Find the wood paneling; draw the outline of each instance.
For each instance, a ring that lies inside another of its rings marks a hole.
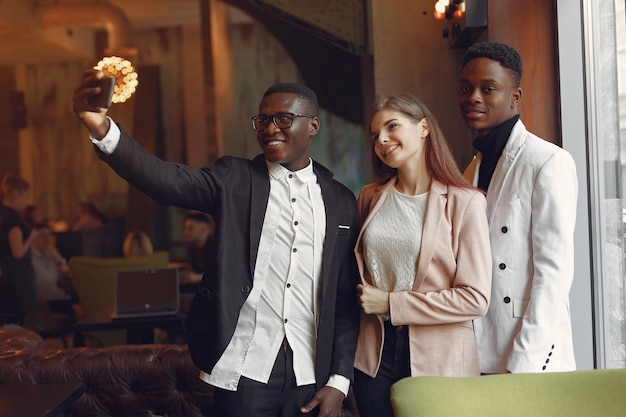
[[[489,40],[507,44],[515,48],[521,55],[523,67],[522,83],[523,95],[520,110],[521,117],[529,130],[545,139],[558,144],[562,144],[560,124],[559,98],[556,5],[555,0],[490,0],[488,6]]]
[[[45,218],[63,219],[71,223],[77,213],[77,204],[83,202],[91,202],[110,217],[123,214],[127,185],[117,175],[97,158],[87,132],[72,111],[72,95],[82,76],[85,67],[80,63],[66,63],[64,64],[30,65],[26,68],[28,89],[26,96],[27,124],[31,146],[25,150],[32,160],[34,203],[38,208],[39,215]]]

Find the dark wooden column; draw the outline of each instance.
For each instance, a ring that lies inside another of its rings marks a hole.
[[[209,163],[213,163],[221,153],[221,148],[218,137],[217,115],[216,102],[214,64],[212,43],[211,28],[212,30],[210,0],[200,0],[200,23],[202,30],[202,43],[203,65],[205,101],[205,107],[206,127],[207,135],[206,142],[208,147],[207,158]]]
[[[488,11],[489,40],[503,43],[513,46],[521,55],[523,66],[522,84],[523,94],[520,110],[522,120],[531,131],[545,139],[558,144],[562,143],[560,123],[558,69],[556,0],[489,0]]]
[[[160,67],[152,65],[138,67],[138,71],[141,75],[141,88],[137,90],[134,96],[136,110],[134,114],[133,131],[133,136],[136,141],[149,152],[165,160],[161,106]],[[158,249],[168,249],[169,235],[167,216],[165,207],[157,203],[145,194],[129,184],[127,199],[127,209],[125,219],[125,232],[132,230],[139,230],[147,232],[152,239],[154,247]]]
[[[24,126],[20,126],[23,116],[15,111],[16,110],[14,101],[18,94],[15,90],[15,75],[13,67],[5,66],[7,67],[0,67],[0,85],[4,86],[0,90],[0,130],[2,133],[0,140],[0,181],[8,171],[20,176],[19,155],[19,135],[18,128]]]

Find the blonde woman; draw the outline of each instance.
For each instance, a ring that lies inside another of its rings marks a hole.
[[[357,287],[361,313],[360,331],[355,361],[355,394],[361,417],[392,417],[389,387],[402,377],[422,375],[461,376],[480,375],[472,321],[487,313],[491,284],[491,256],[484,195],[466,182],[456,164],[436,120],[424,104],[411,95],[398,95],[381,99],[373,106],[369,120],[373,164],[378,181],[361,189],[357,202],[361,227],[355,250],[362,281]]]
[[[37,231],[31,231],[23,219],[21,214],[28,205],[31,187],[27,181],[14,174],[10,173],[3,178],[1,186],[2,196],[2,206],[0,206],[0,264],[2,275],[3,298],[1,307],[3,312],[17,314],[22,320],[27,313],[37,309],[38,305],[36,294],[35,276],[32,264],[31,245],[33,241],[37,236]]]
[[[153,245],[150,238],[145,232],[138,230],[133,230],[127,234],[123,243],[123,252],[125,257],[130,258],[134,258],[148,255],[154,253]]]

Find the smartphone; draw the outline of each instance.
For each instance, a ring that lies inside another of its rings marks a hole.
[[[97,86],[101,87],[101,91],[99,94],[89,97],[88,101],[91,105],[102,108],[110,108],[112,101],[112,95],[114,90],[115,82],[115,78],[109,77],[104,77],[99,80]]]

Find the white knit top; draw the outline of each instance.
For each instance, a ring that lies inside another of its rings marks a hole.
[[[363,233],[363,250],[365,263],[377,288],[387,291],[406,291],[412,289],[421,246],[424,215],[429,192],[418,195],[406,195],[399,192],[394,187],[379,210],[367,225]]]

